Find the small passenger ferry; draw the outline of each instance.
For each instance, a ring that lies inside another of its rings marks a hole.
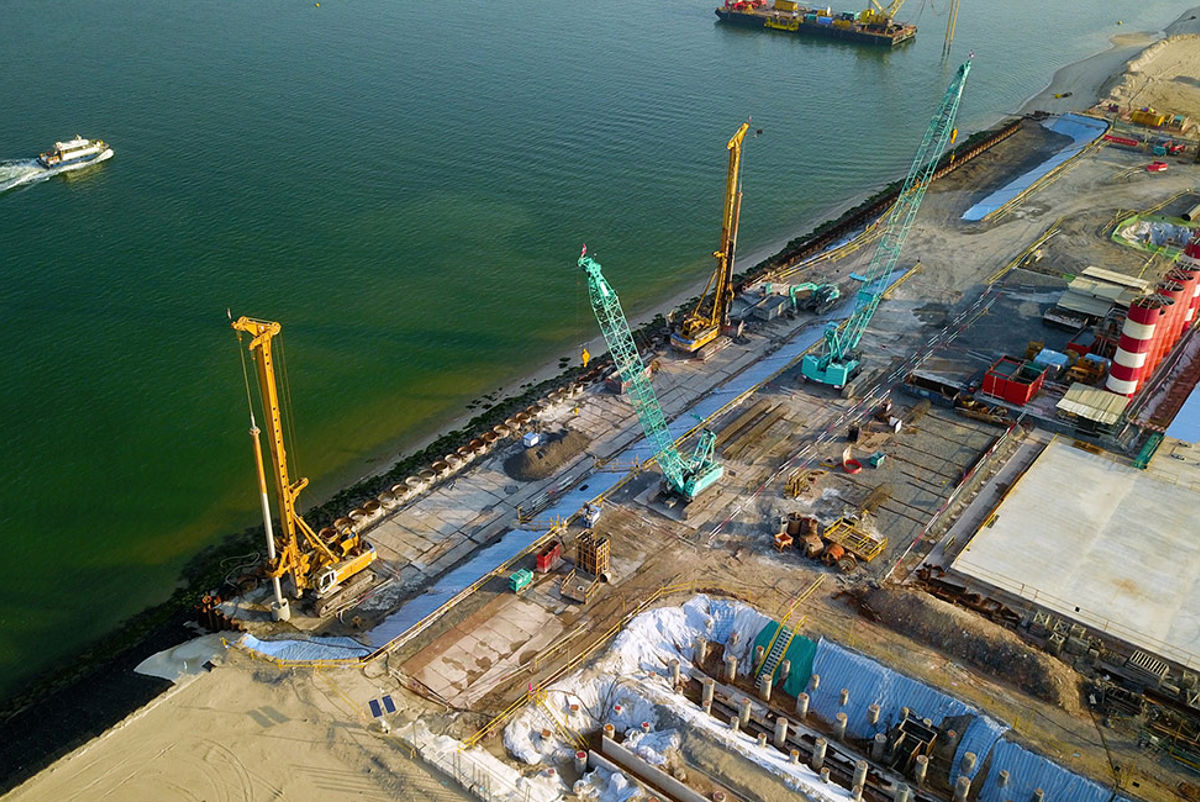
[[[90,162],[103,160],[112,156],[113,152],[107,143],[102,140],[91,140],[83,138],[77,135],[75,139],[64,142],[56,142],[54,148],[39,155],[37,159],[38,164],[47,169],[82,166]]]

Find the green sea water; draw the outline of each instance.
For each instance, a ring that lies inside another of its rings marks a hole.
[[[1160,29],[1189,6],[1186,2],[1039,3],[963,4],[954,59],[940,60],[945,4],[910,0],[900,16],[922,26],[916,43],[890,52],[721,27],[705,0],[571,4],[359,0],[147,3],[142,0],[7,0],[0,13],[0,245],[2,376],[0,531],[6,571],[0,586],[0,696],[173,590],[182,564],[204,546],[257,520],[241,369],[225,310],[282,321],[297,437],[291,454],[315,501],[428,437],[482,395],[578,348],[595,333],[573,257],[586,241],[634,314],[704,280],[717,239],[728,137],[747,115],[764,133],[746,145],[741,254],[763,254],[902,172],[958,61],[973,49],[977,59],[960,113],[960,129],[982,128],[1044,86],[1056,68],[1103,48],[1114,32]],[[108,140],[117,152],[112,160],[63,177],[18,183],[33,155],[76,133]]]

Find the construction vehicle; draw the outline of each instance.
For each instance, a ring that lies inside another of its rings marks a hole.
[[[268,443],[272,461],[282,531],[273,541],[277,556],[268,555],[267,575],[274,581],[286,575],[291,577],[294,596],[299,599],[308,588],[319,598],[328,597],[341,588],[342,584],[371,565],[377,557],[374,548],[360,537],[352,525],[325,529],[318,535],[297,512],[297,500],[309,481],[305,477],[294,481],[290,478],[285,446],[281,399],[278,392],[273,359],[273,339],[281,333],[281,324],[242,316],[231,322],[240,340],[243,333],[251,335],[248,348],[256,367],[262,405],[268,428]],[[257,455],[261,467],[261,451],[256,432],[252,431],[255,437]]]
[[[870,29],[886,30],[894,24],[894,18],[906,0],[894,0],[885,7],[875,0],[870,0],[870,6],[859,15],[859,21]]]
[[[702,429],[695,452],[686,460],[676,447],[653,387],[645,374],[645,366],[636,346],[618,297],[603,275],[601,265],[586,255],[586,245],[578,260],[578,266],[586,272],[591,305],[615,364],[623,380],[629,383],[627,394],[664,476],[664,483],[668,492],[689,502],[723,475],[723,468],[714,458],[716,435],[708,429]]]
[[[853,313],[843,327],[831,322],[825,331],[823,346],[802,359],[802,374],[805,379],[843,389],[859,370],[861,361],[856,349],[879,304],[886,287],[886,279],[894,270],[941,153],[957,137],[954,124],[962,94],[971,65],[969,60],[960,66],[925,133],[898,197],[888,216],[884,230],[864,276]]]
[[[797,312],[803,309],[819,315],[829,311],[841,297],[840,288],[834,284],[820,284],[808,282],[799,284],[791,285],[788,290],[792,311]],[[808,292],[808,295],[798,300],[798,294]]]
[[[671,340],[673,347],[685,353],[693,353],[714,340],[729,323],[729,310],[734,296],[733,281],[733,268],[742,195],[740,184],[741,154],[744,139],[750,123],[743,123],[727,144],[729,156],[720,247],[712,253],[717,260],[717,266],[704,290],[696,307],[682,322],[678,331],[672,333]],[[707,296],[711,287],[713,291],[711,299]]]

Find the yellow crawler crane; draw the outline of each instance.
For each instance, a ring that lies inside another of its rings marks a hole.
[[[371,565],[376,557],[375,549],[363,540],[352,526],[345,527],[326,538],[317,534],[298,513],[296,508],[299,495],[309,482],[305,477],[292,482],[289,474],[284,439],[281,406],[275,376],[272,341],[281,331],[281,324],[242,316],[231,322],[235,331],[251,335],[248,348],[255,363],[265,419],[268,427],[268,443],[273,465],[282,532],[274,540],[277,556],[269,556],[268,576],[275,580],[290,573],[296,598],[312,587],[318,597],[330,595],[346,580]],[[261,448],[258,444],[257,426],[251,429],[260,468],[260,486],[266,494],[261,469]]]
[[[686,353],[693,353],[717,338],[724,326],[728,325],[728,315],[733,296],[733,268],[741,203],[740,172],[743,141],[749,128],[749,123],[743,123],[727,144],[729,158],[720,247],[713,254],[717,260],[717,267],[705,288],[695,309],[683,321],[679,330],[672,334],[671,341],[675,348]],[[706,306],[709,288],[715,289],[710,304]]]

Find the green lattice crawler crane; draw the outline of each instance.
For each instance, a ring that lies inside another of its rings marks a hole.
[[[952,143],[956,135],[954,124],[962,94],[972,63],[968,60],[960,66],[925,134],[897,199],[888,216],[883,233],[866,271],[853,313],[843,328],[832,322],[824,333],[824,346],[817,351],[804,357],[801,368],[804,379],[843,388],[854,376],[861,365],[857,347],[878,306],[884,291],[886,278],[895,268],[903,246],[932,177],[937,162],[948,143]]]
[[[590,302],[621,379],[629,384],[628,396],[648,441],[655,451],[655,457],[663,473],[666,490],[690,501],[721,478],[724,469],[714,458],[715,434],[706,429],[701,432],[698,444],[690,459],[685,459],[676,447],[653,387],[650,382],[617,295],[601,272],[601,265],[586,255],[586,245],[577,263],[587,274]]]

